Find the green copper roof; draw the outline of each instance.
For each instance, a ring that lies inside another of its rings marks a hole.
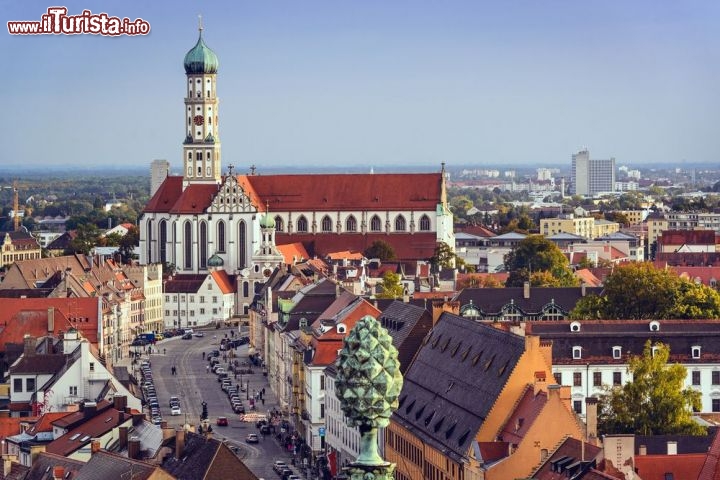
[[[269,214],[271,213],[267,213],[261,218],[260,223],[261,228],[275,228],[275,222],[274,218]]]
[[[204,42],[202,36],[202,31],[201,31],[196,45],[186,54],[184,61],[184,67],[187,74],[213,74],[217,73],[219,63],[216,55]]]
[[[207,261],[207,266],[210,267],[222,267],[224,266],[224,262],[222,258],[218,255],[214,253]]]

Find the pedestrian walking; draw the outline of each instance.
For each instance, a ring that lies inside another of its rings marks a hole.
[[[202,352],[202,358],[204,361],[205,357],[205,352]]]
[[[208,365],[206,365],[206,371],[208,374],[210,370],[210,366]]]
[[[261,398],[261,401],[263,405],[265,404],[265,400],[262,396]]]

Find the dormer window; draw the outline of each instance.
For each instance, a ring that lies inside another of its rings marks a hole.
[[[651,331],[656,332],[660,330],[660,325],[658,321],[651,321],[649,325],[650,332]]]
[[[336,329],[337,327],[337,333],[343,334],[346,333],[347,329],[346,325],[341,323],[338,323]]]
[[[651,356],[653,359],[656,355],[658,351],[659,347],[657,346],[652,346],[651,349]]]
[[[305,318],[301,318],[299,321],[299,326],[300,328],[304,328],[308,326],[307,325],[308,320]]]
[[[612,351],[613,360],[614,359],[620,359],[622,354],[622,347],[620,346],[613,346]]]
[[[581,328],[580,322],[575,321],[570,324],[570,328],[571,332],[579,332]]]
[[[691,348],[692,358],[695,359],[699,359],[701,356],[701,346],[692,346]]]
[[[575,359],[581,359],[582,357],[582,347],[578,346],[574,346],[572,350],[572,358]]]

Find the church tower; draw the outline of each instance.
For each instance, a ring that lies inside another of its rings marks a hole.
[[[274,218],[271,215],[268,208],[266,212],[260,219],[261,239],[260,247],[254,253],[252,257],[253,264],[255,265],[254,277],[258,277],[263,281],[267,279],[275,268],[284,262],[284,258],[278,249],[275,243],[275,236],[276,226]]]
[[[183,188],[192,183],[204,183],[219,184],[221,180],[221,167],[218,116],[218,99],[216,93],[216,76],[218,68],[218,59],[214,52],[206,46],[202,34],[203,28],[200,22],[198,42],[185,56],[184,67],[187,78],[187,95],[185,99],[185,116],[184,120],[186,135],[183,145]]]

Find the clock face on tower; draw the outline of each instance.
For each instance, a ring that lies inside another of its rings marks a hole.
[[[203,125],[204,121],[204,117],[201,115],[196,115],[193,120],[194,120],[194,124],[197,126],[199,126]]]

